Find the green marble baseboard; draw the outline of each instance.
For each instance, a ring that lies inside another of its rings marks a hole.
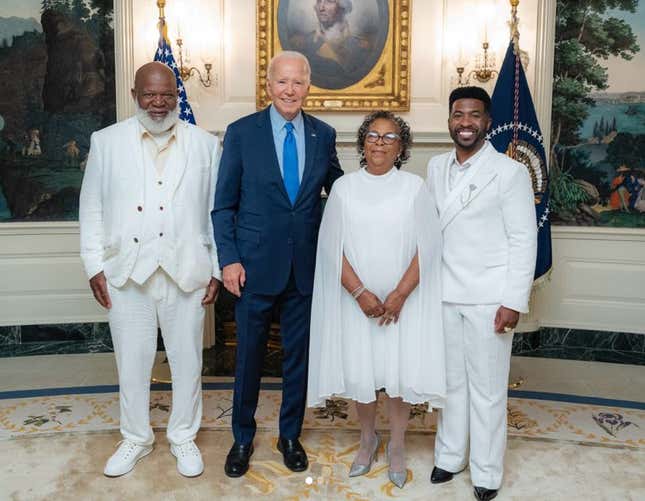
[[[513,355],[523,356],[645,365],[645,335],[640,334],[556,328],[543,328],[535,332],[516,334],[513,341]],[[92,324],[70,324],[27,326],[10,326],[0,327],[0,358],[21,356],[113,352],[109,328],[105,322]],[[234,375],[235,357],[235,347],[224,343],[221,336],[216,336],[216,345],[204,351],[204,375],[230,376]],[[262,375],[277,377],[281,375],[281,350],[277,348],[269,348]],[[163,343],[159,337],[158,349],[163,351]]]

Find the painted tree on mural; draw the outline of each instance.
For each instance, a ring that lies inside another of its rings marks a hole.
[[[575,182],[569,170],[574,166],[586,161],[584,156],[574,150],[580,142],[579,130],[589,113],[589,108],[595,104],[589,93],[608,89],[608,73],[602,62],[612,55],[629,60],[640,50],[636,37],[628,23],[611,15],[608,11],[615,9],[635,13],[639,0],[597,0],[577,1],[557,0],[557,10],[554,72],[550,166],[553,184],[552,198],[555,211],[569,216],[580,211],[580,204],[597,196],[585,186]]]

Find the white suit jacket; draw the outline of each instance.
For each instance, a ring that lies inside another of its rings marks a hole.
[[[496,151],[487,141],[478,159],[467,170],[451,191],[448,184],[449,166],[455,155],[454,151],[434,157],[429,161],[427,182],[436,199],[443,236],[443,301],[466,304],[500,304],[520,312],[528,312],[529,298],[534,275],[537,247],[537,232],[533,190],[530,176],[525,166]]]
[[[91,134],[90,150],[81,189],[79,214],[81,245],[81,258],[89,278],[102,271],[113,286],[121,287],[131,275],[141,244],[143,218],[138,208],[144,201],[144,154],[137,118],[133,117]],[[160,263],[183,291],[190,292],[207,285],[212,277],[221,278],[210,215],[216,179],[218,141],[215,136],[193,125],[180,121],[177,125],[177,161],[166,165],[168,188],[171,195],[167,208],[171,223],[164,227],[164,238],[160,240]]]

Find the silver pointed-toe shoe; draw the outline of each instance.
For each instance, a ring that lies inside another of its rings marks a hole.
[[[388,476],[390,481],[399,488],[402,489],[406,483],[408,474],[407,469],[400,471],[394,471],[388,467]],[[390,444],[389,441],[386,449],[388,460],[388,464],[390,461],[390,455],[389,448]]]
[[[375,433],[376,439],[376,443],[374,448],[370,455],[369,459],[369,463],[366,465],[353,462],[350,468],[349,477],[354,477],[361,476],[367,474],[371,469],[373,461],[374,463],[378,458],[378,452],[380,445],[380,438],[378,434],[379,433]]]

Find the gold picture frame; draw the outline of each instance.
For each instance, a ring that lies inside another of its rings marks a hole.
[[[256,103],[258,111],[271,104],[266,92],[267,65],[273,56],[283,50],[297,50],[308,56],[312,69],[312,86],[304,107],[309,111],[370,111],[376,109],[387,109],[395,111],[410,111],[409,87],[410,77],[410,22],[411,0],[270,0],[257,0]],[[342,21],[330,20],[329,8],[322,5],[336,4],[336,9],[342,8]],[[331,26],[335,37],[331,38],[332,29],[325,30]]]

